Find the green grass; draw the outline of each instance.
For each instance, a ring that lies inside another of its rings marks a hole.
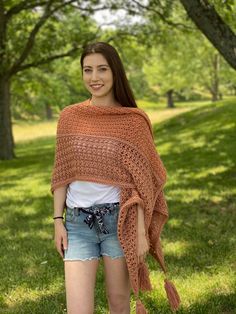
[[[57,122],[55,118],[53,121],[45,121],[39,122],[33,121],[29,122],[21,121],[15,121],[13,125],[13,128],[14,138],[17,143],[24,141],[34,140],[37,138],[47,137],[51,136],[55,136],[56,132],[56,126]]]
[[[182,306],[178,313],[214,314],[236,313],[236,201],[236,170],[235,166],[236,146],[236,135],[235,122],[236,112],[235,99],[222,102],[193,106],[186,104],[187,112],[175,112],[176,116],[167,119],[166,111],[162,109],[156,111],[158,124],[154,124],[153,109],[147,107],[147,112],[153,121],[156,145],[168,172],[168,179],[165,191],[171,217],[163,230],[162,239],[166,263],[169,270],[170,278],[174,281],[182,299]],[[45,314],[56,314],[65,313],[65,297],[63,264],[54,247],[53,239],[52,202],[50,191],[50,178],[54,155],[55,121],[51,125],[42,123],[37,124],[27,125],[23,124],[26,133],[20,133],[21,124],[16,125],[15,132],[19,132],[16,148],[17,160],[0,162],[0,178],[1,182],[0,197],[1,214],[0,221],[1,252],[0,257],[0,313]],[[151,272],[151,280],[155,289],[150,293],[142,293],[142,300],[149,310],[149,314],[164,313],[171,313],[165,297],[162,272],[150,255],[148,259]],[[98,273],[95,294],[96,314],[107,314],[107,302],[105,296],[103,266],[101,262]],[[132,295],[131,304],[132,314],[134,314],[134,300]]]

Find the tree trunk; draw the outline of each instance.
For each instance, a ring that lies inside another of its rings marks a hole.
[[[236,36],[229,26],[224,22],[215,9],[213,5],[206,0],[180,0],[186,11],[189,16],[201,31],[215,47],[222,55],[227,62],[236,70]]]
[[[46,103],[45,105],[46,115],[47,120],[51,120],[53,116],[52,111],[52,109],[50,105]]]
[[[166,94],[167,98],[167,107],[170,108],[174,108],[175,106],[174,107],[173,92],[175,90],[171,89],[169,90],[168,90]]]
[[[212,85],[211,92],[212,90],[212,100],[213,102],[219,100],[219,72],[220,60],[219,55],[220,54],[216,53],[213,58],[213,63],[212,61],[213,67]]]
[[[10,79],[6,79],[8,78],[2,76],[1,78],[0,76],[0,146],[1,144],[0,153],[0,160],[9,160],[15,158],[14,149],[14,142],[12,130],[11,114],[10,105]]]

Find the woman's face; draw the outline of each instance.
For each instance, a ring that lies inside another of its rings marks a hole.
[[[83,63],[83,80],[86,87],[91,94],[95,97],[103,97],[113,93],[113,75],[112,71],[105,58],[102,54],[98,53],[95,53],[88,55],[84,58]]]

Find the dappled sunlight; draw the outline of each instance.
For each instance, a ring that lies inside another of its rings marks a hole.
[[[204,304],[204,299],[208,297],[208,294],[215,294],[217,289],[217,293],[223,293],[225,294],[234,292],[233,283],[234,285],[234,279],[229,276],[225,277],[225,272],[219,272],[215,274],[209,273],[206,268],[206,271],[199,272],[195,273],[193,272],[187,279],[186,277],[184,283],[182,286],[182,292],[184,304],[189,307],[196,302],[202,301]],[[203,294],[203,291],[207,291],[207,295]],[[183,296],[188,295],[188,300]],[[198,284],[196,285],[196,281]]]
[[[183,313],[195,313],[198,304],[203,304],[203,309],[200,313],[214,313],[206,309],[205,304],[208,304],[208,299],[212,296],[217,296],[221,297],[221,295],[228,296],[233,298],[235,291],[234,289],[235,285],[234,271],[223,266],[216,269],[212,273],[212,267],[206,266],[205,270],[200,272],[194,272],[194,267],[192,273],[187,276],[184,276],[183,280],[181,280],[177,277],[173,277],[176,286],[181,297]],[[158,271],[151,271],[151,281],[152,285],[155,289],[150,293],[150,297],[146,297],[147,299],[151,299],[154,305],[157,299],[158,300],[164,303],[165,301],[165,294],[163,286],[163,275]],[[165,313],[169,312],[168,308]],[[155,292],[158,290],[158,293]]]
[[[50,136],[55,136],[56,134],[56,127],[57,121],[47,121],[43,122],[34,122],[36,123],[23,122],[19,123],[17,122],[13,124],[13,132],[14,138],[17,143],[32,140],[34,140],[41,137]]]
[[[179,188],[178,190],[177,188],[173,190],[170,189],[169,193],[168,191],[168,197],[171,199],[176,200],[180,200],[184,203],[190,203],[195,200],[198,200],[203,193],[203,191],[199,189],[190,188],[188,189],[185,188],[181,189]]]
[[[166,108],[161,110],[157,108],[158,109],[152,110],[154,111],[145,110],[147,113],[149,117],[152,124],[161,122],[173,117],[189,111],[193,109],[194,108],[188,107],[190,108],[176,108],[170,109]]]
[[[168,195],[168,200],[171,201],[180,201],[183,203],[188,204],[193,202],[194,201],[204,200],[208,200],[216,204],[222,202],[226,196],[231,195],[232,192],[236,190],[235,189],[232,191],[224,190],[223,189],[219,192],[215,191],[211,193],[209,192],[209,188],[212,188],[214,191],[214,183],[209,182],[208,184],[201,189],[188,188],[182,189],[176,188],[172,190],[171,191],[171,187],[169,188]]]
[[[183,222],[183,221],[182,219],[174,218],[169,218],[168,222],[169,226],[173,227],[172,228],[176,227],[180,227]]]
[[[60,294],[64,295],[64,288],[62,279],[60,278],[55,277],[55,280],[53,281],[45,287],[44,285],[34,288],[28,288],[28,285],[25,285],[23,281],[22,284],[18,284],[14,287],[11,290],[6,301],[6,305],[8,306],[10,310],[16,306],[16,304],[20,307],[25,303],[29,303],[33,301],[38,301],[38,300],[47,296],[51,297],[55,294]],[[39,272],[34,272],[39,274],[40,270],[37,271]]]
[[[181,295],[182,307],[185,313],[193,313],[190,311],[194,309],[196,303],[205,304],[207,301],[210,295],[229,295],[234,294],[234,290],[235,280],[233,276],[233,272],[229,270],[224,268],[214,274],[208,271],[209,267],[206,267],[205,271],[199,272],[194,272],[194,268],[192,273],[185,276],[183,281],[179,276],[175,276],[173,279],[180,295]],[[165,292],[163,286],[163,275],[158,271],[152,271],[150,276],[152,285],[155,289],[147,299],[154,304],[160,299],[165,304]],[[208,311],[204,311],[201,313],[209,313]],[[158,294],[156,291],[157,288]]]
[[[51,236],[53,235],[48,232],[48,228],[45,228],[45,230],[38,230],[37,233],[37,238],[42,239],[40,240],[45,240],[52,241],[53,237]],[[17,235],[18,239],[26,239],[26,240],[30,238],[32,233],[32,228],[29,226],[28,230],[22,230],[17,232]],[[52,230],[53,232],[53,227]]]
[[[180,257],[186,254],[187,254],[189,248],[192,244],[186,241],[181,241],[175,240],[177,241],[165,243],[165,254],[172,254],[176,256],[176,257]]]
[[[226,166],[220,165],[219,166],[211,167],[210,166],[207,168],[203,169],[195,174],[195,178],[199,179],[207,177],[209,174],[216,175],[216,174],[225,172],[228,168]]]

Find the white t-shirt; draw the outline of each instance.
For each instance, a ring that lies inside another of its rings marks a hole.
[[[73,208],[74,207],[87,207],[91,206],[95,204],[107,203],[120,202],[120,187],[118,186],[103,184],[94,182],[86,181],[75,181],[70,183],[67,189],[66,202],[67,207]]]

